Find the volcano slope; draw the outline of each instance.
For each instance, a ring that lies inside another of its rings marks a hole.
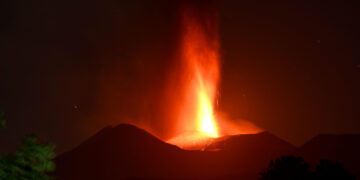
[[[342,134],[338,135],[332,134],[323,134],[317,136],[313,138],[298,149],[296,154],[300,156],[305,157],[306,160],[313,165],[317,164],[320,159],[328,159],[334,161],[344,163],[345,167],[349,169],[349,172],[354,173],[359,177],[360,173],[360,168],[359,164],[360,160],[360,134]]]
[[[272,160],[283,155],[298,154],[306,154],[308,147],[297,148],[266,131],[258,134],[239,135],[226,137],[216,140],[207,147],[205,151],[194,151],[184,150],[160,140],[143,130],[134,126],[126,124],[122,124],[115,127],[106,127],[73,150],[65,153],[56,158],[57,169],[55,175],[60,180],[90,180],[101,179],[105,180],[132,179],[235,179],[254,180],[258,178],[260,172],[265,170],[270,160]]]

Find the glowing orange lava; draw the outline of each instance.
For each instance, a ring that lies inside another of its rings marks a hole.
[[[198,125],[197,129],[201,132],[209,136],[214,137],[218,137],[218,133],[213,113],[213,105],[211,101],[210,96],[207,94],[206,89],[203,89],[198,92],[199,93],[198,102],[197,113],[198,111],[198,116],[196,120],[197,121]]]
[[[219,66],[218,45],[216,21],[215,23],[213,19],[200,19],[206,22],[199,22],[199,19],[194,18],[192,12],[188,10],[183,13],[183,24],[184,30],[182,47],[183,55],[183,60],[188,68],[188,75],[190,76],[188,94],[192,94],[196,97],[193,100],[195,104],[196,117],[192,118],[195,120],[196,131],[201,132],[210,137],[218,137],[218,132],[214,115],[214,107],[219,77]],[[191,101],[189,105],[191,106]]]
[[[178,102],[180,105],[179,121],[183,131],[181,135],[170,140],[169,142],[183,147],[196,141],[217,137],[219,136],[218,128],[214,114],[214,106],[218,88],[220,71],[219,64],[219,48],[217,26],[217,18],[214,16],[200,16],[190,8],[183,9],[182,18],[181,60],[182,62],[182,79],[184,83],[183,98]]]

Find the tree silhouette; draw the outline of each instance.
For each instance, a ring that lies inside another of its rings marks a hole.
[[[51,179],[51,175],[47,174],[55,169],[55,164],[51,161],[55,157],[55,153],[53,151],[55,146],[52,144],[44,143],[40,143],[38,139],[34,136],[26,136],[24,139],[19,151],[6,155],[0,158],[0,179],[13,180],[46,180]]]
[[[303,158],[299,157],[291,156],[284,156],[270,162],[268,169],[260,174],[259,180],[354,180],[356,179],[355,175],[350,174],[343,164],[337,162],[333,162],[329,160],[320,160],[320,161],[316,168],[316,171],[310,171],[310,165],[305,162]]]
[[[355,175],[350,174],[343,164],[338,162],[333,162],[329,160],[320,160],[320,162],[318,166],[316,168],[316,179],[321,180],[354,180],[356,179]]]
[[[0,158],[0,180],[48,180],[52,178],[48,173],[55,169],[55,165],[52,160],[55,156],[54,150],[55,146],[50,143],[41,143],[36,136],[25,136],[22,143],[20,147],[16,152],[8,154]],[[5,120],[1,119],[0,115],[0,128],[5,128]]]
[[[267,171],[261,173],[261,178],[260,176],[259,180],[304,180],[311,179],[312,175],[309,169],[310,169],[310,165],[305,162],[303,158],[299,157],[291,156],[284,156],[279,158],[274,161],[270,161],[268,169]]]

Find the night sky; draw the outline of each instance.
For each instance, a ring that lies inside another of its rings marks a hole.
[[[76,0],[28,1],[15,0],[1,2],[0,7],[0,109],[5,112],[8,128],[4,131],[0,131],[0,154],[14,149],[24,134],[34,133],[45,140],[49,140],[57,144],[59,153],[71,149],[107,125],[114,125],[124,122],[140,124],[150,129],[157,137],[166,138],[172,136],[171,121],[163,115],[167,112],[166,105],[161,101],[170,66],[176,58],[179,36],[178,1],[164,0],[134,0],[130,1],[110,0]],[[305,1],[301,0],[287,1],[220,0],[216,2],[220,17],[220,34],[222,63],[219,108],[233,119],[246,119],[263,128],[296,145],[300,145],[316,135],[323,133],[360,133],[360,6],[354,1]],[[197,3],[207,4],[206,0]]]

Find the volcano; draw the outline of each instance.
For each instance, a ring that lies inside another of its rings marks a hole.
[[[324,158],[344,163],[346,167],[349,167],[350,171],[359,174],[360,171],[355,162],[360,158],[359,151],[360,135],[321,135],[314,138],[302,146],[298,148],[268,132],[263,132],[256,134],[250,134],[227,136],[215,139],[202,150],[185,150],[173,145],[162,141],[144,130],[132,125],[126,124],[122,124],[115,127],[106,127],[71,151],[64,153],[56,158],[57,169],[55,175],[60,180],[83,180],[101,179],[105,180],[132,179],[235,179],[254,180],[258,178],[260,172],[266,169],[269,161],[284,155],[301,155],[307,160],[318,160]]]
[[[144,130],[128,124],[122,124],[115,127],[106,127],[73,150],[65,153],[56,158],[57,169],[56,174],[57,178],[61,180],[84,179],[104,179],[108,180],[123,179],[150,179],[154,178],[167,179],[204,179],[225,178],[229,179],[241,177],[243,179],[256,179],[260,171],[265,169],[269,161],[281,155],[291,154],[296,148],[292,145],[267,132],[256,134],[229,136],[216,139],[203,151],[197,150],[185,150],[164,142],[153,136]]]

